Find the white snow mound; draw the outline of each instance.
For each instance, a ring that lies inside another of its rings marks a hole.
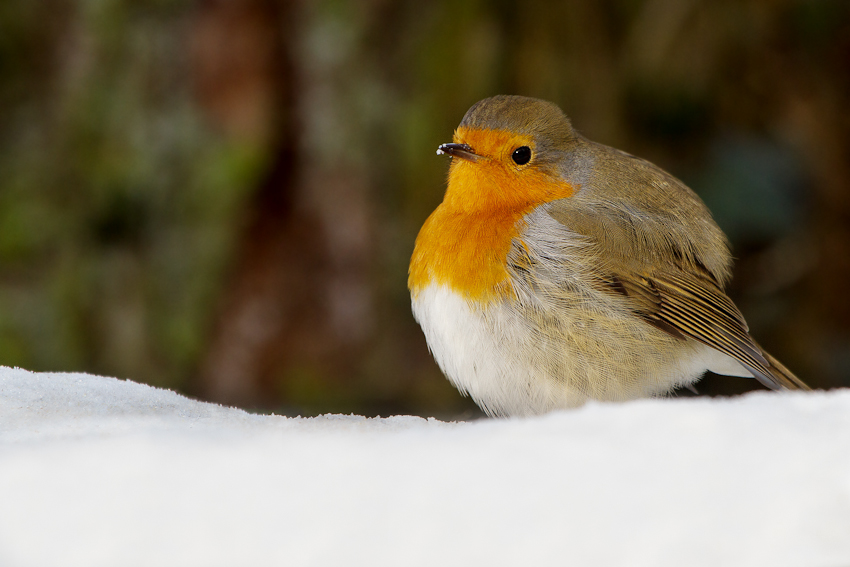
[[[450,423],[407,416],[378,419],[333,415],[305,419],[251,415],[243,411],[190,400],[175,393],[127,381],[81,374],[40,374],[0,367],[0,566],[265,565],[652,565],[689,566],[714,565],[827,566],[850,565],[850,390],[821,393],[759,393],[733,399],[668,399],[588,406],[535,418]]]

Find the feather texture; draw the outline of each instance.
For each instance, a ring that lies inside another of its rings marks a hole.
[[[772,389],[809,389],[803,382],[753,341],[743,315],[723,291],[731,275],[731,257],[725,237],[700,199],[679,180],[649,162],[581,137],[556,105],[523,97],[499,96],[479,102],[469,110],[455,133],[452,162],[445,198],[421,229],[411,261],[409,283],[414,314],[443,373],[464,393],[469,393],[486,412],[497,415],[524,415],[578,405],[587,400],[623,400],[663,394],[679,386],[688,387],[707,371],[754,378]],[[513,160],[519,148],[524,159]]]

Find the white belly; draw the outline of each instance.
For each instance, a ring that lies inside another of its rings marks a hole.
[[[432,284],[418,294],[412,303],[414,316],[421,326],[430,349],[444,374],[464,394],[469,394],[484,411],[492,415],[526,415],[540,413],[559,407],[577,406],[586,401],[586,396],[559,391],[551,381],[542,376],[533,368],[517,363],[516,350],[531,339],[529,329],[502,307],[491,308],[486,314],[472,307],[469,302],[445,287]]]
[[[674,339],[658,341],[660,332],[631,315],[597,313],[591,320],[562,311],[556,324],[542,328],[507,303],[488,307],[485,312],[444,286],[432,284],[419,292],[412,302],[414,316],[423,329],[428,345],[444,374],[462,393],[469,394],[484,411],[492,415],[528,415],[581,405],[589,399],[617,401],[658,395],[698,380],[707,368],[742,375],[749,375],[732,359],[699,343]],[[660,345],[654,352],[647,352],[647,342]]]

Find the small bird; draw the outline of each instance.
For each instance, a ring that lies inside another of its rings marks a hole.
[[[589,400],[619,401],[662,395],[678,387],[691,387],[707,370],[726,375],[755,378],[770,389],[810,389],[751,338],[744,317],[723,291],[731,273],[731,257],[726,238],[699,197],[680,181],[650,162],[581,137],[557,105],[533,98],[499,95],[475,103],[463,118],[451,142],[440,146],[436,153],[451,156],[446,196],[419,231],[411,261],[408,282],[414,315],[441,370],[462,393],[470,395],[489,416],[537,415],[555,409],[579,406]]]

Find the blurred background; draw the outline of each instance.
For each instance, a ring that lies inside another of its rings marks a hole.
[[[732,242],[737,261],[731,292],[759,341],[811,385],[823,388],[850,386],[850,6],[846,0],[575,0],[569,2],[408,0],[6,0],[0,3],[0,364],[40,371],[85,371],[168,387],[202,399],[294,415],[340,412],[475,417],[475,405],[458,395],[436,368],[410,312],[406,268],[418,228],[442,198],[448,161],[434,154],[473,102],[496,93],[524,94],[555,101],[585,136],[647,158],[681,178],[701,195]],[[708,377],[698,387],[704,394],[729,394],[759,387],[754,381]]]

